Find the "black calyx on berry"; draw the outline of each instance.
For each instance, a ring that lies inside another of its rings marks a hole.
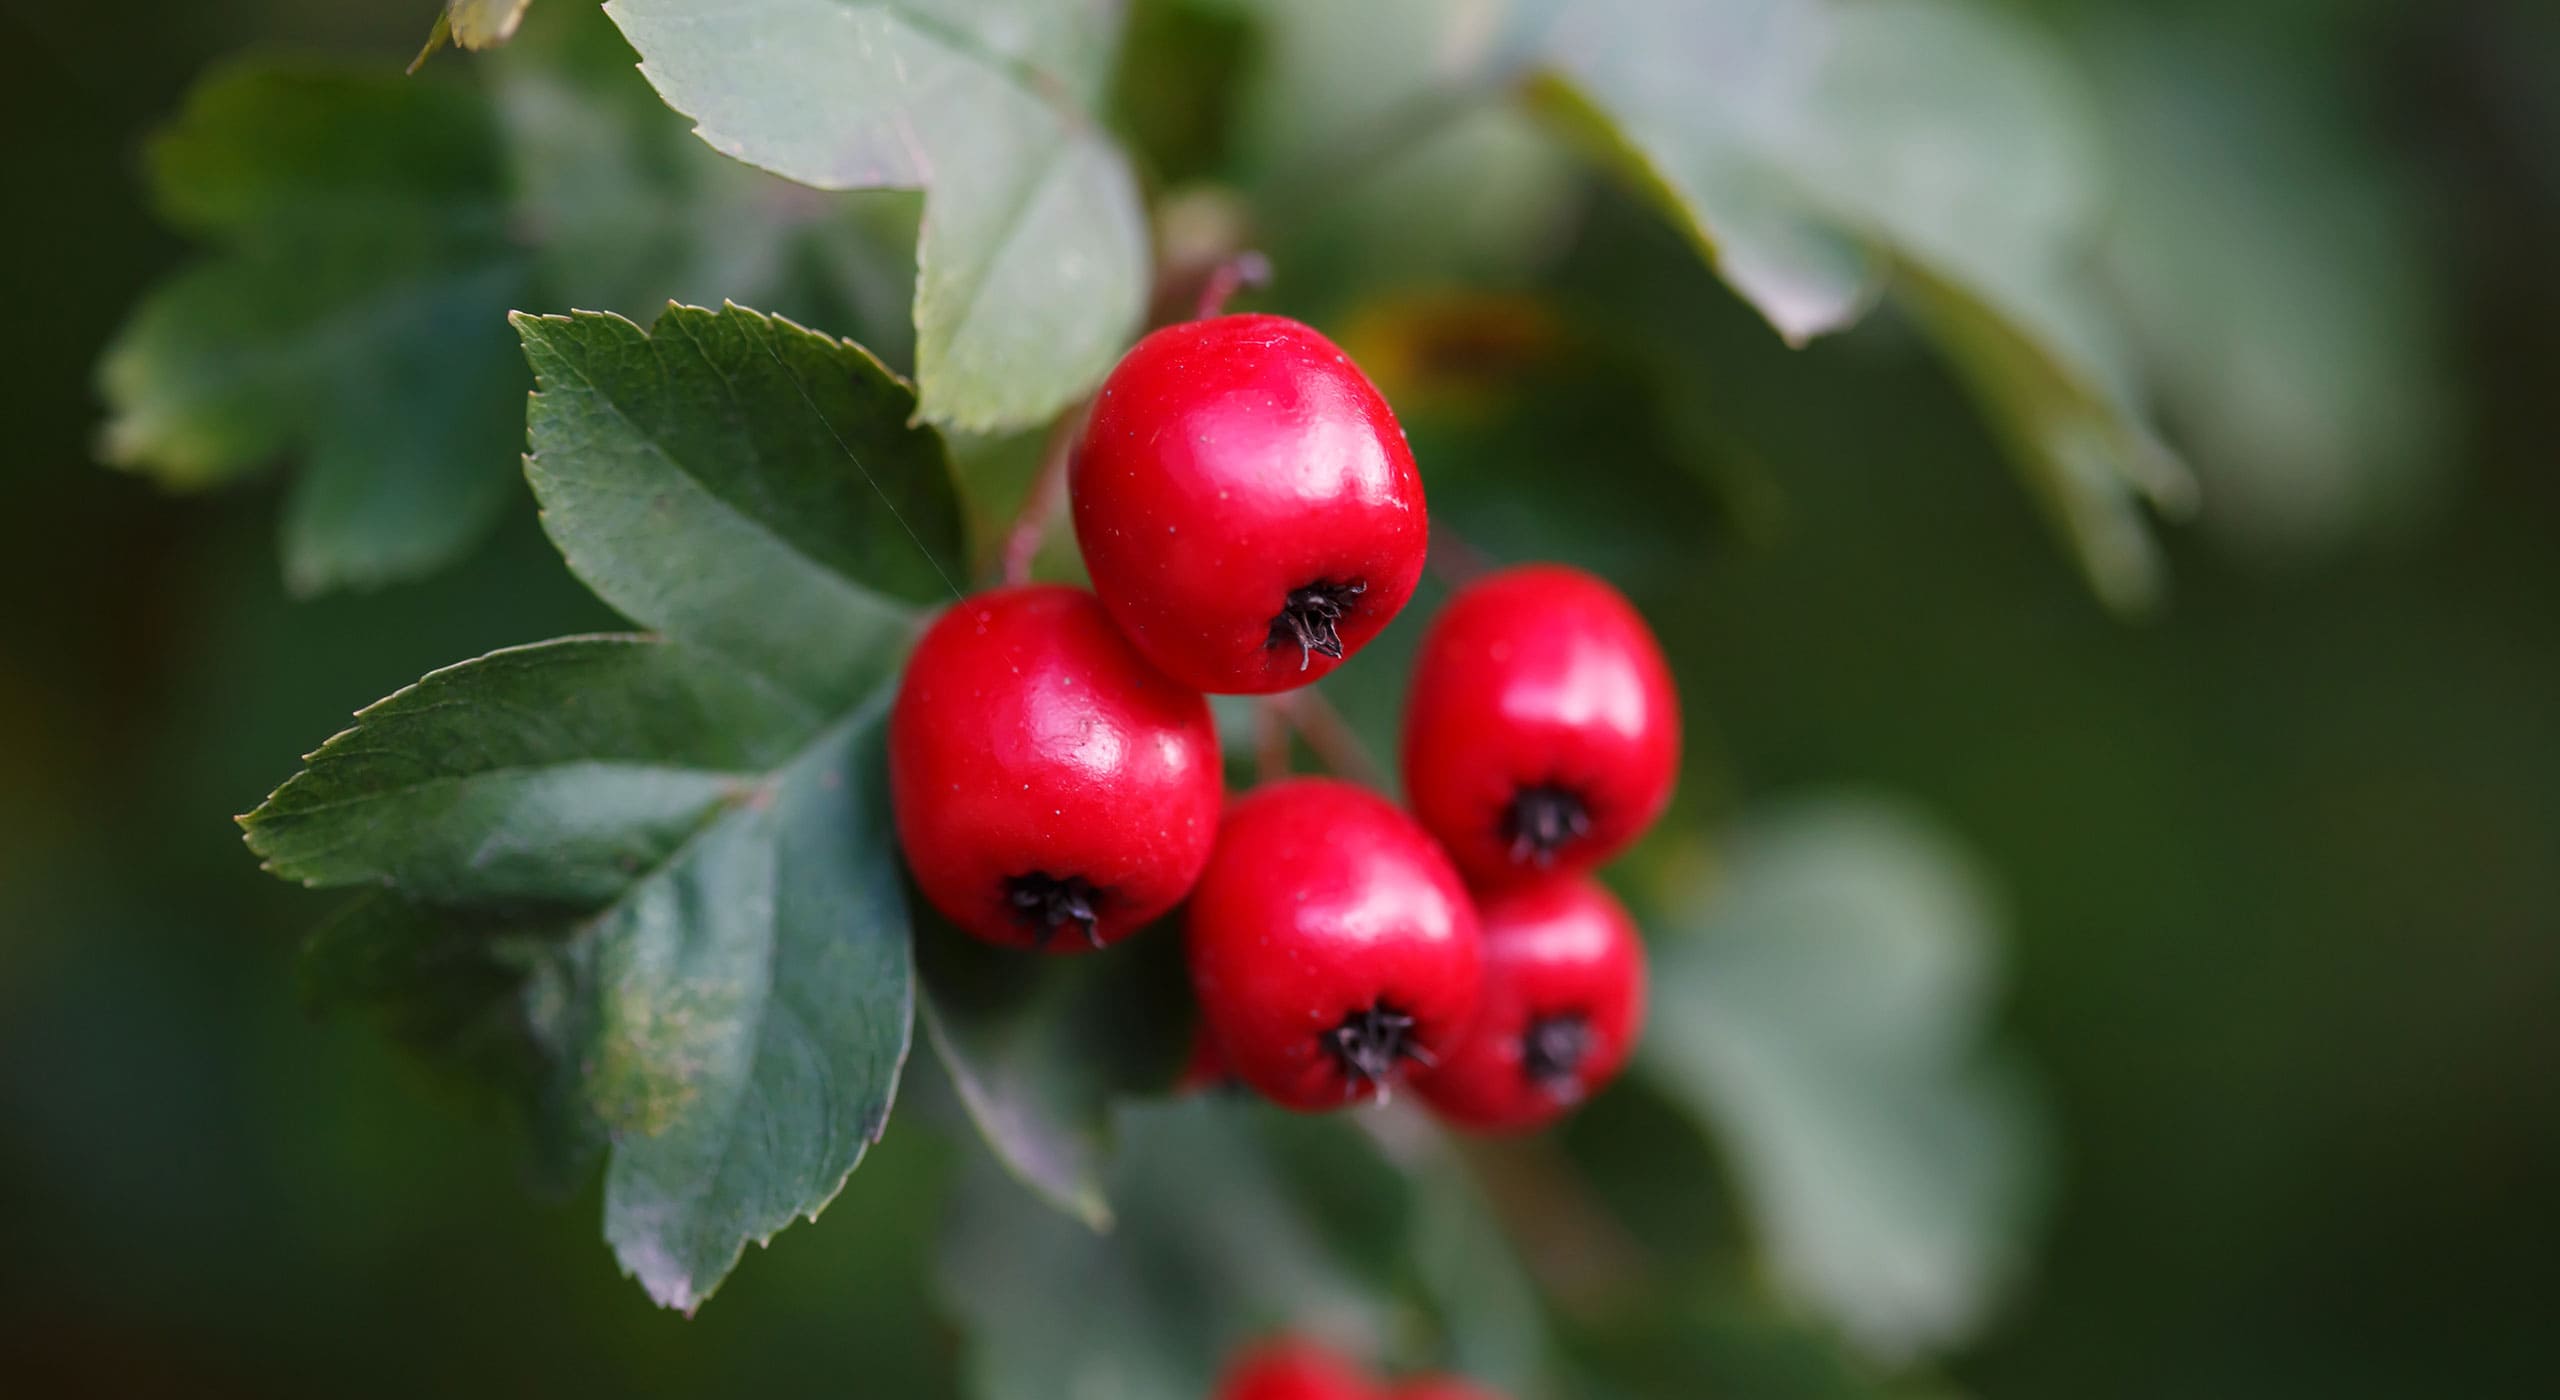
[[[1086,941],[1096,949],[1103,946],[1098,929],[1097,909],[1102,893],[1082,877],[1072,876],[1057,877],[1038,870],[1006,880],[1005,898],[1019,920],[1032,931],[1035,946],[1044,947],[1061,929],[1073,924],[1080,928]]]
[[[1521,786],[1502,813],[1500,831],[1512,863],[1549,867],[1565,847],[1590,833],[1591,820],[1587,802],[1579,792],[1555,782]]]
[[[1348,1013],[1337,1025],[1319,1034],[1320,1041],[1344,1078],[1346,1099],[1365,1086],[1377,1088],[1382,1093],[1406,1060],[1431,1068],[1437,1060],[1417,1042],[1415,1017],[1382,998],[1370,1006]]]
[[[1593,1038],[1587,1017],[1577,1011],[1537,1016],[1529,1021],[1522,1035],[1521,1070],[1534,1085],[1563,1102],[1574,1102],[1583,1095],[1578,1069],[1593,1050]]]
[[[1322,654],[1331,659],[1342,659],[1345,650],[1338,631],[1338,622],[1351,611],[1355,599],[1368,590],[1364,580],[1341,583],[1319,581],[1291,591],[1279,613],[1271,621],[1267,646],[1276,648],[1295,644],[1301,649],[1301,671],[1308,669],[1313,655]]]

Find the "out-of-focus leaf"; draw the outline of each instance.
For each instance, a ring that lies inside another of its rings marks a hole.
[[[545,302],[647,317],[668,301],[712,306],[731,299],[860,340],[893,365],[911,364],[916,200],[912,195],[823,193],[725,158],[696,139],[635,71],[633,50],[596,6],[548,7],[517,44],[483,67],[504,128],[517,197],[515,219],[534,239]]]
[[[1655,1004],[1642,1066],[1664,1089],[1705,1117],[1730,1155],[1750,1215],[1782,1283],[1882,1360],[1901,1361],[1960,1340],[1978,1326],[2016,1271],[2044,1178],[2045,1142],[2036,1100],[2014,1067],[1983,1044],[1998,948],[1995,917],[1967,862],[1930,825],[1873,799],[1836,797],[1802,802],[1754,822],[1732,845],[1717,889],[1667,891],[1675,924],[1655,946]]]
[[[1039,958],[987,945],[930,916],[919,920],[917,958],[925,993],[921,1013],[927,1036],[967,1113],[999,1161],[1027,1186],[1097,1230],[1110,1228],[1114,1213],[1104,1190],[1109,1112],[1114,1097],[1164,1092],[1176,1079],[1193,1019],[1175,928],[1156,929],[1099,957]]]
[[[2252,552],[2298,555],[2420,522],[2442,483],[2447,366],[2437,298],[2417,223],[2418,191],[2383,151],[2354,139],[2351,120],[2300,64],[2216,33],[2211,43],[2173,24],[2127,19],[2098,29],[2081,50],[2095,73],[2120,192],[2107,229],[2104,266],[2169,420],[2193,454],[2209,506],[2203,520]]]
[[[1590,1377],[1609,1386],[1604,1394],[1636,1400],[1692,1400],[1703,1395],[1748,1397],[1752,1400],[1918,1400],[1937,1392],[1883,1382],[1857,1361],[1838,1338],[1807,1319],[1733,1287],[1655,1296],[1632,1309],[1616,1310],[1574,1338],[1574,1353]]]
[[[831,1200],[884,1122],[908,1045],[914,1005],[909,932],[884,795],[880,735],[892,675],[959,545],[959,510],[938,438],[912,424],[913,394],[861,349],[734,306],[720,312],[670,307],[651,331],[599,312],[517,322],[538,379],[527,464],[555,540],[590,587],[667,638],[582,637],[499,653],[440,673],[370,709],[244,824],[278,870],[313,883],[389,885],[399,902],[363,906],[313,945],[310,982],[323,994],[386,1007],[429,1034],[487,1025],[521,1028],[534,1070],[502,1077],[529,1105],[539,1142],[609,1142],[604,1230],[623,1265],[660,1304],[691,1311],[719,1284],[744,1249]]]
[[[1560,9],[1546,52],[1561,81],[1539,92],[1551,113],[1578,135],[1601,145],[1628,177],[1666,202],[1727,280],[1791,342],[1799,343],[1853,322],[1872,304],[1880,288],[1883,266],[1863,240],[1824,210],[1802,175],[1823,139],[1812,114],[1836,20],[1830,7],[1807,0],[1711,0],[1674,7],[1635,0],[1602,0]]]
[[[145,297],[98,371],[109,409],[102,454],[182,489],[225,484],[287,454],[303,461],[283,528],[287,577],[300,592],[407,577],[444,564],[479,536],[509,495],[521,446],[522,360],[499,327],[507,311],[530,300],[648,315],[670,300],[715,304],[731,297],[864,337],[901,364],[910,359],[915,198],[827,194],[748,168],[702,147],[632,69],[632,51],[594,6],[545,6],[513,47],[479,69],[488,91],[362,71],[252,63],[208,79],[153,149],[153,184],[169,220],[220,249]]]
[[[923,189],[926,193],[916,287],[917,371],[924,417],[953,426],[985,430],[1038,422],[1097,382],[1140,324],[1147,292],[1147,229],[1131,170],[1092,118],[1118,25],[1113,5],[1044,5],[1002,0],[849,6],[836,0],[745,0],[708,9],[679,0],[615,0],[606,10],[643,55],[643,71],[670,105],[694,118],[704,140],[729,155],[821,189]]]
[[[1341,311],[1379,293],[1518,282],[1539,255],[1560,244],[1575,210],[1575,174],[1570,151],[1533,117],[1499,100],[1499,89],[1524,59],[1533,16],[1492,0],[1426,0],[1386,7],[1347,0],[1252,0],[1237,8],[1250,14],[1260,41],[1236,102],[1234,166],[1254,212],[1253,237],[1283,271],[1282,293],[1302,315]]]
[[[1119,1147],[1106,1189],[1119,1207],[1116,1229],[1099,1235],[1046,1206],[987,1162],[965,1178],[951,1208],[936,1276],[945,1305],[965,1326],[970,1390],[982,1400],[1045,1400],[1107,1396],[1117,1400],[1199,1400],[1235,1346],[1284,1327],[1330,1337],[1359,1353],[1376,1353],[1388,1304],[1381,1286],[1328,1244],[1323,1227],[1259,1148],[1251,1106],[1202,1097],[1171,1104],[1122,1107],[1115,1120]]]
[[[1713,0],[1681,7],[1606,0],[1561,8],[1546,49],[1558,80],[1544,87],[1549,106],[1670,207],[1729,281],[1793,342],[1854,322],[1889,283],[1902,287],[2012,444],[2027,478],[2069,536],[2100,595],[2129,609],[2151,600],[2161,580],[2142,504],[2184,505],[2190,483],[2138,416],[2109,323],[2080,289],[2099,207],[2098,150],[2074,88],[2045,47],[2011,19],[1948,0]]]
[[[1447,1344],[1435,1363],[1516,1396],[1541,1393],[1549,1362],[1549,1340],[1538,1292],[1479,1190],[1454,1160],[1444,1154],[1418,1180],[1411,1248],[1414,1269],[1442,1324]]]
[[[525,1127],[536,1180],[554,1194],[569,1195],[606,1145],[603,1129],[584,1103],[576,1064],[563,1037],[543,1035],[531,1010],[545,1006],[545,1020],[557,1025],[573,1001],[564,973],[575,916],[556,912],[482,911],[424,905],[378,887],[357,896],[314,930],[303,946],[299,969],[303,999],[315,1011],[359,1010],[375,1015],[390,1034],[469,1089],[507,1102]]]
[[[298,592],[385,581],[439,565],[477,536],[509,493],[520,374],[501,322],[526,285],[527,261],[507,235],[505,175],[496,126],[475,94],[439,83],[258,64],[230,70],[203,84],[151,149],[152,184],[168,219],[221,249],[146,297],[105,353],[98,375],[109,410],[102,455],[179,488],[222,484],[289,452],[304,461],[283,528],[286,575]]]

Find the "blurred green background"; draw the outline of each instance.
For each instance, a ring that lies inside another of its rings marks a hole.
[[[1790,352],[1659,222],[1588,175],[1528,190],[1537,256],[1485,277],[1394,207],[1298,238],[1265,305],[1316,316],[1371,362],[1405,410],[1443,516],[1497,555],[1551,552],[1608,569],[1647,605],[1700,712],[1684,815],[1703,823],[1811,785],[1885,788],[1939,817],[1993,876],[2014,942],[2000,1015],[2049,1097],[2061,1169],[2023,1287],[1943,1378],[1984,1397],[2504,1395],[2542,1386],[2560,1141],[2560,416],[2560,11],[2524,0],[2226,5],[2083,0],[2015,8],[2071,54],[2120,172],[2101,279],[2124,299],[2171,433],[2204,478],[2203,519],[2168,529],[2169,601],[2150,619],[2114,617],[2093,600],[1962,390],[1896,314]],[[0,388],[14,445],[0,503],[0,1390],[23,1394],[950,1393],[957,1342],[923,1286],[954,1146],[904,1117],[821,1224],[784,1234],[691,1323],[653,1310],[594,1239],[595,1202],[531,1196],[511,1134],[354,1020],[312,1021],[296,1005],[291,951],[323,906],[259,874],[230,823],[358,706],[456,657],[614,621],[560,567],[519,496],[497,534],[455,569],[379,591],[289,600],[276,561],[273,489],[184,498],[94,464],[92,363],[130,305],[185,252],[146,210],[139,147],[205,66],[244,47],[406,62],[434,6],[247,0],[75,7],[0,0],[0,101],[15,214],[0,231],[13,329]],[[1134,32],[1156,62],[1249,71],[1254,42],[1214,5],[1141,4]],[[1210,170],[1222,154],[1167,138],[1216,97],[1152,83],[1123,92],[1158,174]],[[1490,286],[1570,316],[1507,355]]]

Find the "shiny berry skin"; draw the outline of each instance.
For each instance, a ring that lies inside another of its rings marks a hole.
[[[888,721],[892,811],[908,865],[927,900],[960,927],[988,942],[1067,953],[1105,946],[1165,914],[1190,890],[1213,846],[1223,790],[1219,748],[1206,701],[1148,668],[1086,591],[1056,585],[991,590],[953,605],[929,628],[914,651]]]
[[[1430,837],[1386,800],[1349,783],[1304,777],[1263,787],[1231,804],[1222,822],[1217,846],[1188,906],[1186,947],[1195,993],[1229,1072],[1274,1101],[1299,1111],[1316,1111],[1382,1095],[1413,1066],[1435,1065],[1474,1011],[1479,975],[1479,932],[1474,908],[1455,872]]]
[[[1437,616],[1420,649],[1405,715],[1403,765],[1408,802],[1474,884],[1489,886],[1594,866],[1622,849],[1659,817],[1675,782],[1680,746],[1679,705],[1670,673],[1649,627],[1616,589],[1589,574],[1557,565],[1531,565],[1493,573],[1463,588]]]
[[[1213,1394],[1213,1400],[1379,1400],[1378,1393],[1355,1363],[1316,1343],[1299,1338],[1283,1337],[1266,1341],[1239,1355],[1230,1365]]]
[[[1426,552],[1427,522],[1422,483],[1403,433],[1382,395],[1337,346],[1301,322],[1270,315],[1231,315],[1169,326],[1142,338],[1105,381],[1072,461],[1070,486],[1076,534],[1095,589],[1125,634],[1159,669],[1187,686],[1215,693],[1267,693],[1318,680],[1372,638],[1404,605],[1418,581]]]
[[[1547,1125],[1610,1082],[1623,1067],[1641,1031],[1646,999],[1645,954],[1633,923],[1613,895],[1585,876],[1562,876],[1493,893],[1478,899],[1484,967],[1476,1017],[1438,1068],[1416,1078],[1415,1089],[1441,1118],[1457,1126],[1492,1133],[1526,1132]]]

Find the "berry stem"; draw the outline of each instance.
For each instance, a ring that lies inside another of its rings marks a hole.
[[[1357,733],[1332,703],[1312,687],[1269,696],[1270,703],[1286,717],[1326,769],[1334,775],[1373,789],[1383,788],[1383,772]]]
[[[1077,441],[1092,407],[1088,399],[1060,416],[1052,427],[1040,467],[1005,538],[1002,555],[1002,579],[1009,587],[1030,583],[1033,569],[1050,527],[1065,500],[1068,471]]]
[[[1286,777],[1290,770],[1292,721],[1283,696],[1265,696],[1254,706],[1256,773],[1258,783],[1267,784]]]
[[[1439,520],[1434,520],[1431,526],[1430,548],[1426,557],[1426,567],[1435,578],[1453,590],[1462,588],[1500,567],[1499,561]]]
[[[1030,582],[1033,567],[1066,497],[1066,482],[1074,449],[1094,405],[1089,397],[1060,415],[1055,422],[1038,472],[1006,535],[1001,556],[1002,580],[1011,587]],[[1267,255],[1247,249],[1214,264],[1205,275],[1193,307],[1195,320],[1220,315],[1227,301],[1245,286],[1261,286],[1270,280],[1273,268]],[[1164,324],[1180,319],[1178,311],[1162,311],[1164,295],[1181,282],[1172,268],[1158,274],[1157,305]]]
[[[1204,279],[1195,307],[1194,319],[1208,319],[1223,313],[1226,304],[1236,293],[1246,287],[1258,287],[1268,283],[1272,275],[1272,264],[1264,254],[1249,249],[1237,253],[1213,266]]]

